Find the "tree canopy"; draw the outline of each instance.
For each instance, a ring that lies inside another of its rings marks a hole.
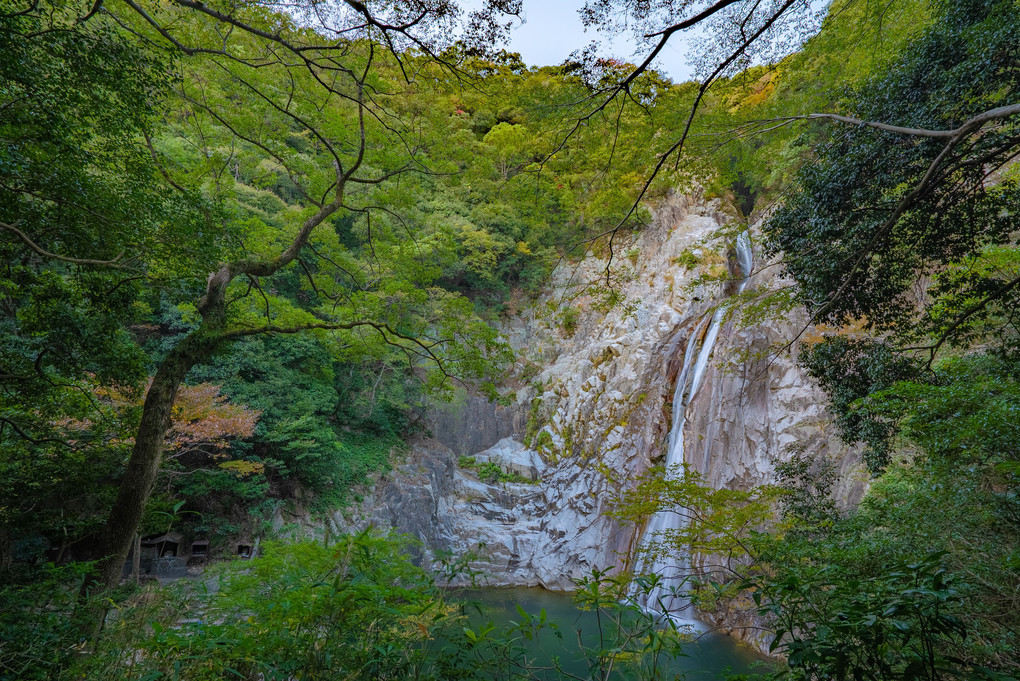
[[[332,542],[271,546],[257,563],[223,570],[223,592],[180,597],[216,618],[182,627],[168,602],[133,604],[115,591],[134,537],[174,529],[215,542],[264,534],[286,502],[328,513],[355,500],[421,428],[426,405],[464,385],[493,397],[516,365],[499,325],[541,291],[556,264],[594,249],[606,259],[603,293],[611,306],[621,236],[644,227],[654,200],[693,187],[732,204],[741,229],[760,218],[766,252],[788,276],[753,309],[803,305],[822,332],[800,359],[829,393],[837,427],[848,442],[864,442],[872,487],[861,508],[837,512],[824,463],[794,459],[778,467],[779,485],[750,491],[710,490],[694,475],[638,483],[618,514],[638,517],[663,507],[686,510],[694,521],[658,550],[727,554],[725,584],[695,583],[696,603],[707,609],[750,589],[793,678],[1003,678],[1016,663],[1017,291],[1020,17],[1015,0],[839,0],[823,10],[803,0],[697,2],[594,0],[580,10],[587,25],[610,33],[626,26],[640,34],[645,53],[634,65],[581,49],[561,65],[533,67],[497,47],[522,5],[514,0],[490,0],[470,11],[449,0],[287,3],[174,0],[22,1],[0,6],[0,522],[1,632],[0,678],[58,678],[66,674],[171,674],[185,655],[204,659],[194,678],[304,674],[491,678],[486,662],[517,648],[472,632],[456,633],[459,616],[407,556],[410,545],[366,533]],[[655,671],[659,652],[677,641],[622,604],[627,580],[599,572],[578,587],[630,642],[594,656],[604,677],[618,658]],[[696,82],[674,84],[654,69],[656,54],[682,38],[700,45]],[[427,657],[438,631],[460,648]],[[560,317],[568,335],[577,317],[570,309]],[[96,655],[77,657],[81,637]]]

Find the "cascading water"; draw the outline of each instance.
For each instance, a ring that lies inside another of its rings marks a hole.
[[[684,473],[684,435],[687,407],[700,388],[723,322],[724,306],[718,306],[705,331],[706,320],[701,322],[687,342],[682,367],[678,375],[673,401],[672,422],[666,461],[667,475],[676,480],[682,480]],[[650,552],[642,563],[639,572],[659,575],[661,579],[656,586],[640,598],[642,607],[668,615],[680,624],[696,626],[698,621],[688,612],[689,599],[685,595],[690,562],[688,555],[666,557]],[[657,511],[650,519],[641,538],[640,547],[647,547],[658,537],[682,530],[689,520],[684,513],[669,509]],[[753,265],[753,253],[748,233],[744,231],[738,236],[736,242],[737,261],[741,277],[738,287],[738,294],[746,287]],[[703,331],[704,337],[699,351],[695,352]]]

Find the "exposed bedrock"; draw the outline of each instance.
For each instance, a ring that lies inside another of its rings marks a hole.
[[[391,527],[421,539],[424,563],[434,563],[441,553],[479,553],[470,565],[492,584],[539,585],[555,589],[572,589],[574,579],[596,567],[623,566],[641,531],[605,515],[617,493],[663,458],[670,426],[673,383],[688,337],[734,287],[704,277],[733,271],[733,258],[726,245],[736,226],[718,203],[675,196],[660,207],[652,224],[627,243],[617,243],[610,275],[621,297],[612,305],[605,305],[606,260],[594,255],[556,270],[550,293],[508,323],[504,332],[520,356],[522,379],[508,406],[498,406],[474,395],[432,410],[429,421],[433,437],[419,441],[350,518],[336,517],[337,525]],[[824,394],[794,361],[805,315],[795,312],[751,326],[739,327],[734,316],[722,326],[707,373],[689,404],[685,434],[687,462],[714,487],[745,488],[775,481],[775,464],[801,448],[810,456],[829,458],[838,469],[840,497],[847,506],[858,500],[865,486],[856,451],[837,440]],[[775,268],[764,268],[752,277],[748,288],[774,285]],[[745,617],[732,613],[718,613],[722,624],[738,629]]]

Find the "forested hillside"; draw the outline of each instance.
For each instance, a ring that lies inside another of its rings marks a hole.
[[[559,68],[529,69],[509,54],[492,61],[460,57],[455,71],[410,52],[394,55],[365,40],[344,47],[343,62],[328,53],[321,60],[335,71],[329,82],[276,54],[267,40],[239,31],[229,49],[258,56],[242,58],[197,47],[194,60],[155,43],[142,24],[116,27],[138,17],[101,14],[71,31],[77,16],[67,7],[67,17],[10,16],[4,64],[12,91],[8,126],[10,178],[8,232],[10,312],[4,345],[9,379],[22,381],[7,403],[10,446],[24,448],[4,478],[14,505],[6,556],[20,540],[45,536],[79,559],[96,555],[78,542],[101,527],[120,475],[116,469],[133,446],[147,377],[178,363],[172,382],[213,386],[231,403],[255,413],[256,426],[239,430],[230,412],[177,409],[171,431],[189,442],[165,458],[146,529],[163,523],[155,513],[183,500],[212,524],[252,522],[299,488],[328,505],[341,504],[366,473],[384,468],[391,450],[413,431],[424,396],[443,393],[451,377],[493,380],[510,358],[488,325],[512,300],[535,292],[559,256],[625,208],[648,155],[649,126],[633,130],[633,143],[615,150],[603,128],[586,131],[539,168],[554,146],[566,103],[583,95],[585,81]],[[92,520],[71,530],[45,515],[62,513],[69,502],[96,507]],[[202,45],[217,22],[183,26],[180,39]],[[431,71],[408,83],[401,74],[409,69]],[[213,271],[226,280],[209,290],[206,279]],[[278,25],[280,15],[253,19]],[[71,501],[85,489],[90,500]]]
[[[551,272],[595,253],[607,263],[600,277],[582,284],[607,310],[616,306],[629,237],[650,224],[650,210],[674,191],[717,198],[759,242],[760,259],[783,272],[780,286],[743,289],[734,300],[738,324],[805,308],[809,323],[777,355],[804,340],[800,361],[828,393],[840,438],[863,447],[871,487],[859,508],[839,510],[825,463],[793,457],[776,486],[734,494],[708,490],[695,477],[645,479],[623,498],[620,516],[642,519],[663,506],[694,509],[700,521],[664,539],[666,551],[727,550],[740,554],[740,570],[692,585],[696,604],[708,610],[739,602],[758,611],[784,660],[766,673],[802,679],[1011,679],[1020,667],[1020,337],[1017,325],[1020,209],[1020,7],[1016,0],[838,0],[824,9],[797,2],[648,3],[626,0],[588,3],[583,14],[593,28],[635,27],[653,56],[677,33],[698,28],[703,41],[696,82],[674,83],[649,60],[627,63],[581,50],[561,65],[527,65],[501,42],[520,5],[496,0],[466,11],[444,0],[365,4],[100,0],[96,2],[4,1],[0,10],[0,679],[125,678],[552,678],[559,668],[537,670],[522,643],[546,617],[487,630],[468,627],[463,610],[413,559],[409,540],[371,533],[288,542],[278,530],[283,509],[313,517],[357,504],[414,439],[427,436],[426,411],[464,387],[502,401],[533,372],[499,332],[548,289]],[[657,657],[681,642],[629,605],[629,578],[597,574],[579,590],[587,605],[617,623],[591,655],[591,678],[658,677]],[[209,543],[218,581],[159,586],[129,578],[144,536]],[[538,310],[569,336],[573,311]],[[235,546],[264,540],[262,556],[237,562]],[[733,278],[723,267],[704,280]]]

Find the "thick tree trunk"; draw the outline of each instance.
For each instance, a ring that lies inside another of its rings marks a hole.
[[[224,330],[227,316],[226,289],[239,272],[252,276],[270,276],[296,259],[313,229],[342,207],[343,187],[348,178],[338,173],[336,196],[334,202],[320,207],[318,211],[303,222],[301,229],[288,248],[276,258],[227,264],[209,275],[205,293],[197,304],[203,321],[199,328],[186,336],[161,362],[144,401],[141,421],[130,459],[102,536],[100,546],[101,559],[97,572],[81,586],[80,597],[83,603],[95,588],[108,589],[118,584],[132,539],[137,530],[158,474],[166,435],[172,424],[171,412],[179,387],[192,367],[207,360],[218,345],[225,340]],[[95,623],[100,628],[103,619],[100,615]]]
[[[102,558],[96,575],[83,585],[82,595],[86,597],[93,588],[111,588],[118,583],[133,538],[137,531],[159,470],[166,435],[172,424],[172,408],[180,386],[191,368],[207,359],[219,341],[218,337],[210,335],[200,329],[189,335],[170,351],[157,370],[144,402],[141,420],[130,459],[103,533],[100,546]]]

